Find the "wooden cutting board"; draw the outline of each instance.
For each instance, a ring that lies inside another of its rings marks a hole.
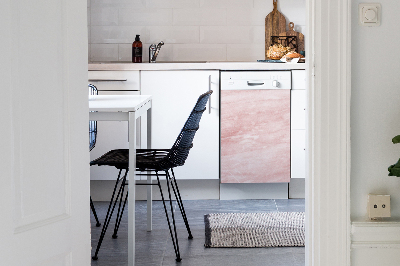
[[[297,38],[297,51],[295,52],[299,53],[301,51],[305,51],[304,48],[304,35],[301,33],[295,31],[294,28],[294,24],[295,23],[291,22],[289,24],[289,30],[285,32],[282,32],[278,35],[281,36],[296,36]]]
[[[273,0],[273,4],[274,8],[273,11],[268,14],[265,19],[265,59],[267,59],[267,52],[269,48],[271,45],[271,36],[279,36],[280,33],[285,32],[286,32],[286,19],[277,9],[277,1],[279,0]]]

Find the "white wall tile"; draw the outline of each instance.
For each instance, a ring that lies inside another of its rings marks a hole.
[[[128,25],[137,26],[161,26],[172,25],[172,9],[145,9],[129,8],[119,9],[119,25],[124,26]]]
[[[92,44],[88,43],[88,62],[91,62],[91,45]]]
[[[146,7],[149,8],[198,8],[199,6],[199,1],[201,0],[146,0]]]
[[[290,21],[294,22],[295,21],[300,24],[305,25],[306,15],[306,1],[304,0],[291,0],[289,1],[281,1],[280,3],[281,7],[281,11],[280,12],[286,17],[286,21],[288,25]]]
[[[227,47],[227,61],[255,61],[261,59],[265,59],[265,48],[264,44],[228,44]]]
[[[244,8],[253,7],[253,0],[229,0],[226,6],[226,8]]]
[[[248,26],[226,27],[228,26],[200,26],[200,43],[213,43],[220,44],[227,43],[231,44],[236,43],[251,43],[251,35],[252,27]]]
[[[226,61],[226,44],[173,44],[173,60],[176,61]]]
[[[269,13],[262,9],[250,8],[239,8],[235,9],[227,9],[227,25],[232,26],[236,25],[245,26],[250,25],[261,26],[265,26],[265,18],[268,14]]]
[[[251,37],[252,43],[256,44],[260,44],[265,45],[265,26],[253,26],[252,28]]]
[[[118,47],[118,61],[127,62],[132,62],[132,44],[119,44]],[[144,50],[143,51],[144,53]]]
[[[90,26],[91,24],[91,9],[89,8],[87,8],[87,25]]]
[[[164,43],[199,43],[199,26],[152,26],[147,28],[148,32],[146,42],[153,43],[157,43],[164,40]]]
[[[103,62],[114,61],[118,61],[118,44],[91,44],[91,57],[90,61],[93,62]]]
[[[146,6],[146,0],[91,0],[91,6],[94,7],[106,7],[125,8],[145,8]]]
[[[91,43],[132,43],[134,40],[137,34],[145,36],[146,32],[146,27],[124,26],[91,26]]]
[[[259,9],[264,9],[267,13],[267,14],[273,10],[273,1],[265,0],[253,0],[253,7]],[[280,12],[280,1],[278,1],[278,9]]]
[[[115,8],[106,7],[102,8],[91,8],[91,25],[94,26],[114,26],[118,25],[118,8]]]
[[[265,26],[238,26],[234,27],[222,26],[200,26],[200,43],[208,43],[233,44],[254,43],[263,44],[265,39]]]
[[[226,25],[226,9],[221,9],[201,8],[199,9],[173,9],[173,25],[189,26],[192,25],[215,25],[213,26],[222,25]]]
[[[306,0],[287,0],[283,1],[278,1],[277,9],[285,16],[287,24],[292,21],[292,22],[296,21],[300,24],[305,25],[306,13]],[[264,10],[267,16],[273,9],[273,1],[258,0],[254,0],[254,8],[257,9]]]
[[[200,0],[200,7],[205,8],[225,8],[229,9],[234,8],[232,9],[239,8],[248,8],[253,7],[253,0]]]
[[[200,0],[200,7],[205,8],[227,8],[230,1],[231,0]]]

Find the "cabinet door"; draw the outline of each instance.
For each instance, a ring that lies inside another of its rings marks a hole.
[[[291,178],[305,178],[305,130],[292,130],[291,133]]]
[[[292,70],[292,90],[305,90],[306,88],[306,71],[304,70]]]
[[[291,129],[305,129],[306,105],[306,91],[304,90],[292,90],[291,93]]]
[[[282,183],[290,181],[290,89],[255,89],[227,90],[223,87],[221,93],[221,183]]]
[[[200,127],[195,136],[192,148],[184,166],[178,167],[174,170],[176,174],[177,179],[219,179],[219,94],[219,71],[141,71],[141,95],[152,95],[152,148],[170,148],[176,139],[200,95],[208,91],[210,86],[214,92],[211,96],[211,114],[208,104],[200,122]],[[211,76],[211,85],[209,80]]]

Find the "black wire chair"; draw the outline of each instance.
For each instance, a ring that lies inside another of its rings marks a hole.
[[[136,149],[136,171],[143,172],[147,172],[139,175],[155,175],[157,178],[157,184],[160,191],[169,229],[175,252],[177,262],[181,261],[172,202],[171,191],[171,187],[184,221],[188,234],[189,239],[193,238],[186,215],[181,197],[175,177],[173,168],[184,165],[190,150],[193,146],[193,141],[195,134],[199,128],[199,123],[203,113],[206,109],[206,104],[213,91],[208,92],[200,95],[195,105],[181,131],[171,149]],[[129,161],[129,149],[118,149],[110,151],[98,158],[92,161],[90,165],[104,165],[113,166],[120,170],[114,188],[103,227],[94,256],[92,257],[93,261],[98,259],[98,254],[108,226],[117,203],[119,202],[118,211],[114,231],[112,238],[118,238],[117,234],[127,200],[128,194],[126,191],[124,199],[124,189],[127,184],[126,176],[127,177]],[[170,205],[170,214],[168,212],[163,192],[160,181],[160,176],[165,176],[168,190],[168,198]],[[120,185],[116,197],[115,195],[118,185]],[[123,169],[125,171],[122,177],[121,176]],[[158,172],[165,172],[163,175]],[[172,220],[172,226],[171,223],[170,216]]]
[[[91,151],[95,146],[97,138],[97,121],[89,121],[89,151]],[[90,197],[90,205],[91,209],[96,221],[96,227],[100,227],[101,225],[98,218],[91,196]],[[88,83],[89,95],[98,95],[98,91],[96,87],[96,86],[93,85]]]

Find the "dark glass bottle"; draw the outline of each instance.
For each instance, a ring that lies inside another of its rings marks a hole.
[[[136,35],[135,41],[132,44],[132,62],[135,63],[142,63],[142,43],[140,40],[140,35]]]

